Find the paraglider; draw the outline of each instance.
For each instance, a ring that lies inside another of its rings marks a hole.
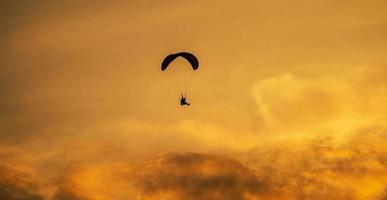
[[[171,54],[165,57],[161,65],[161,70],[163,71],[167,69],[168,67],[176,58],[181,57],[187,60],[190,64],[193,70],[197,70],[199,66],[199,62],[197,58],[192,54],[187,52],[178,52],[180,53],[172,54]],[[191,104],[187,102],[186,95],[181,95],[180,104],[182,106],[186,105],[188,106]]]
[[[197,70],[199,66],[199,64],[198,60],[193,54],[185,52],[179,52],[181,53],[172,54],[168,55],[163,61],[161,67],[161,69],[162,71],[166,70],[170,63],[176,59],[178,57],[182,57],[186,59],[191,65],[193,69],[193,70]]]

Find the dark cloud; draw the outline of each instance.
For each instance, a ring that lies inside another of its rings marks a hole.
[[[381,196],[380,196],[379,200],[387,200],[387,188],[386,188]]]
[[[55,194],[53,198],[53,200],[88,200],[87,198],[83,197],[81,197],[73,192],[69,190],[63,189],[59,189],[61,190],[58,190]]]
[[[190,153],[167,156],[158,161],[159,164],[150,168],[140,175],[139,180],[135,183],[143,195],[151,197],[163,192],[170,192],[174,194],[176,198],[180,199],[211,200],[209,199],[236,200],[244,200],[246,195],[257,195],[262,194],[265,190],[265,185],[255,176],[253,171],[247,168],[237,161],[226,157],[220,156]]]
[[[18,171],[9,167],[4,166],[0,166],[0,199],[9,200],[44,200],[43,195],[40,194],[37,181],[32,180],[34,179],[28,175],[30,174]]]

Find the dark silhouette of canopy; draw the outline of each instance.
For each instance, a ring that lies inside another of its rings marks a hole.
[[[164,71],[169,65],[173,60],[180,56],[188,60],[191,65],[193,69],[194,70],[198,69],[199,65],[199,61],[198,60],[193,54],[185,52],[179,52],[181,53],[172,54],[168,55],[163,61],[161,66],[161,70]]]

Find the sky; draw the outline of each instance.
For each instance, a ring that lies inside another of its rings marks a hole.
[[[0,198],[12,200],[177,200],[238,200],[279,199],[283,200],[320,199],[387,200],[387,77],[387,0],[359,0],[343,1],[335,0],[295,1],[285,0],[203,1],[199,0],[185,1],[168,0],[162,1],[109,1],[38,0],[33,1],[0,1]],[[193,71],[184,59],[176,59],[165,72],[160,70],[161,61],[169,54],[182,51],[192,52],[200,61],[199,70]],[[190,106],[180,107],[179,100],[181,93],[186,93]]]

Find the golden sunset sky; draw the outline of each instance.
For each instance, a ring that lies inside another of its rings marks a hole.
[[[304,0],[186,1],[167,0],[163,1],[99,1],[81,1],[38,0],[34,1],[0,1],[0,200],[256,200],[260,199],[297,200],[387,200],[387,0],[320,0],[308,1]],[[159,69],[165,55],[186,50],[196,55],[200,63],[199,70],[193,71],[185,60],[178,59],[164,72]],[[191,106],[182,108],[178,103],[180,96],[185,91]]]

